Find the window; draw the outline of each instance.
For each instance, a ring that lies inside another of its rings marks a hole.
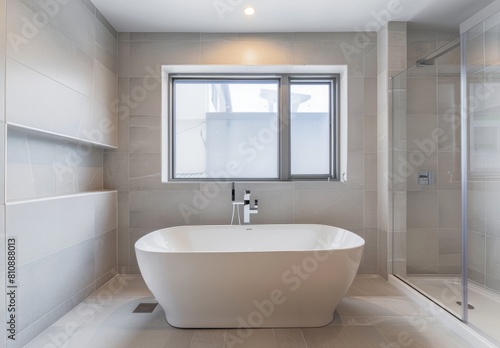
[[[319,179],[337,179],[338,124],[337,117],[337,75],[219,75],[215,76],[178,74],[169,76],[168,130],[169,180],[268,180]]]

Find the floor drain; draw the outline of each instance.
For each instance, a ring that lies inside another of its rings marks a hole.
[[[475,307],[470,304],[468,304],[467,308],[473,310],[471,309],[475,309]],[[460,301],[456,301],[457,304],[461,306],[462,306],[462,302]]]
[[[157,303],[141,303],[134,309],[133,313],[152,313],[157,305]]]

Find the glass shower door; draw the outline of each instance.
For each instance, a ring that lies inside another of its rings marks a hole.
[[[467,135],[468,139],[467,154],[467,213],[468,221],[467,228],[468,248],[467,263],[468,285],[468,322],[500,343],[500,325],[498,321],[498,313],[500,313],[500,64],[500,18],[497,13],[462,35],[465,49],[465,65],[463,70],[467,112]]]
[[[392,79],[393,103],[393,169],[392,176],[393,202],[393,273],[441,305],[456,316],[461,318],[462,284],[461,190],[460,113],[460,42],[457,38]]]

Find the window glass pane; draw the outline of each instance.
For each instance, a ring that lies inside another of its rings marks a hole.
[[[174,178],[278,178],[278,116],[277,112],[278,98],[278,80],[185,80],[174,80]]]
[[[330,122],[331,118],[330,114],[331,104],[331,84],[328,82],[292,82],[290,86],[290,98],[291,118],[290,122],[291,142],[291,175],[330,175],[330,169],[331,145],[330,138],[331,131]]]

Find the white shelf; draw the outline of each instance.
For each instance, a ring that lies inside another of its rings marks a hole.
[[[52,132],[46,130],[34,128],[9,122],[6,122],[7,127],[7,131],[10,129],[19,130],[31,134],[36,135],[50,139],[65,140],[76,143],[83,144],[95,147],[106,149],[117,149],[117,147],[112,145],[95,142],[89,140]]]
[[[8,201],[4,204],[8,206],[23,204],[39,202],[46,201],[62,199],[66,199],[70,198],[87,196],[100,194],[115,193],[118,191],[116,190],[99,190],[97,191],[91,191],[74,193],[70,194],[51,196],[41,197],[26,199]]]

